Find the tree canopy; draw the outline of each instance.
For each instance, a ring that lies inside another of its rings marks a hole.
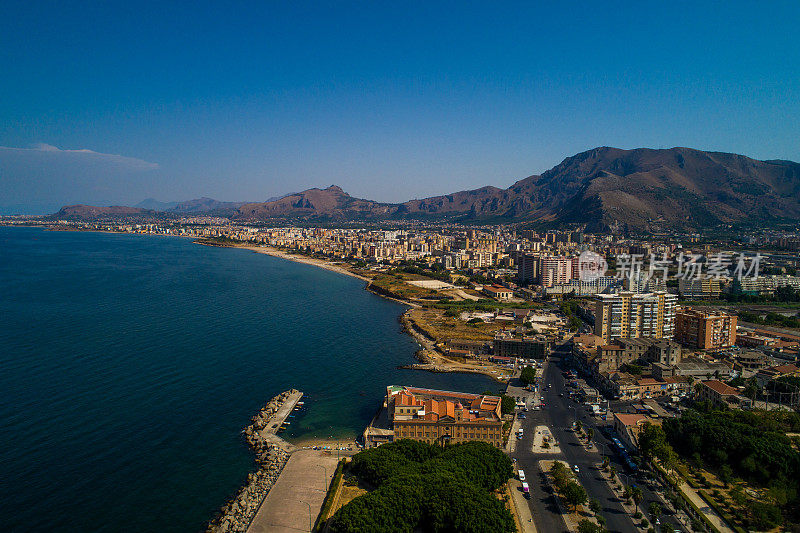
[[[797,432],[800,427],[800,414],[791,412],[765,411],[712,410],[706,411],[688,410],[679,418],[664,420],[663,431],[667,441],[681,457],[692,458],[694,463],[706,465],[716,470],[723,482],[730,483],[735,475],[747,481],[769,489],[770,502],[752,501],[748,503],[749,520],[758,530],[769,529],[782,522],[781,511],[775,504],[782,506],[789,516],[800,517],[800,453],[793,446],[786,432]],[[661,446],[659,438],[645,438],[645,448],[656,450]]]
[[[362,451],[353,457],[351,469],[359,478],[378,488],[374,491],[356,498],[337,511],[331,522],[331,530],[337,533],[397,531],[410,533],[414,531],[437,532],[513,532],[515,528],[513,519],[501,500],[491,494],[513,475],[511,460],[504,454],[487,443],[470,442],[451,445],[444,448],[412,440],[400,440],[374,449]]]
[[[536,368],[529,366],[525,366],[521,372],[520,379],[523,383],[527,384],[531,384],[536,382],[536,378],[537,374]]]

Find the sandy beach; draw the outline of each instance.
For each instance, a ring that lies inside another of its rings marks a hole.
[[[229,245],[223,244],[219,245],[197,239],[196,243],[209,246],[218,246],[243,249],[284,259],[314,266],[356,278],[369,283],[371,280],[367,277],[356,274],[344,267],[333,263],[329,261],[312,258],[298,254],[291,254],[275,248],[267,246],[249,245]]]
[[[194,241],[201,245],[226,247],[243,249],[280,258],[321,268],[341,274],[356,278],[367,283],[366,287],[369,291],[369,286],[372,281],[370,278],[357,274],[345,267],[337,264],[329,260],[325,260],[312,258],[298,254],[293,254],[268,246],[246,245],[233,245],[221,244],[219,245],[199,240]],[[370,291],[384,298],[398,302],[411,307],[421,307],[417,303],[389,296],[376,291]]]

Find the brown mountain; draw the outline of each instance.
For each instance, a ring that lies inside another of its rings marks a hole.
[[[442,213],[463,212],[467,218],[490,218],[514,221],[548,221],[588,223],[593,226],[605,226],[622,223],[640,229],[675,227],[703,227],[755,218],[761,220],[781,218],[800,219],[800,164],[787,161],[758,161],[741,155],[702,151],[686,148],[625,150],[603,146],[566,159],[545,173],[520,180],[505,190],[490,187],[404,203],[409,212]]]
[[[231,215],[245,202],[225,202],[206,197],[182,202],[166,210],[167,212],[184,214],[193,213],[221,212],[228,211]]]
[[[353,219],[369,217],[386,217],[394,214],[399,206],[395,204],[384,204],[369,200],[361,199],[352,197],[337,186],[333,185],[325,189],[314,188],[298,193],[291,194],[277,200],[260,203],[248,203],[239,208],[237,218],[261,220],[285,217],[342,219]]]
[[[101,207],[79,204],[75,205],[65,206],[58,212],[51,216],[57,219],[83,220],[104,219],[134,217],[154,215],[154,211],[142,208],[123,206],[109,206]]]
[[[624,150],[602,146],[570,157],[545,173],[522,179],[506,189],[487,187],[397,204],[385,204],[350,197],[338,187],[332,186],[324,190],[314,189],[291,195],[277,201],[241,206],[238,217],[242,219],[265,219],[278,217],[319,218],[400,218],[424,216],[430,218],[446,217],[463,221],[512,222],[577,222],[599,229],[621,223],[640,230],[679,228],[699,228],[748,220],[800,219],[800,164],[787,161],[758,161],[741,155],[703,151],[686,148]]]

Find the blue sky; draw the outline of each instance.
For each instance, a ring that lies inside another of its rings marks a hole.
[[[528,175],[542,172],[575,153],[603,144],[622,148],[683,146],[740,153],[756,158],[800,160],[800,47],[796,39],[800,10],[799,2],[545,2],[540,3],[404,2],[286,2],[166,3],[156,2],[39,3],[6,1],[0,4],[0,210],[47,211],[66,203],[134,204],[148,197],[169,201],[208,196],[223,200],[258,200],[315,186],[339,185],[353,195],[384,201],[400,201],[491,184],[504,187]]]

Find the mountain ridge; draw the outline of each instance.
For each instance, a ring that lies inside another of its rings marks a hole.
[[[231,219],[241,222],[264,222],[277,219],[292,219],[308,221],[381,220],[417,218],[463,222],[580,224],[599,230],[622,226],[643,231],[660,231],[666,229],[696,229],[751,220],[764,221],[783,219],[800,220],[800,164],[783,160],[760,161],[739,154],[705,151],[682,147],[663,149],[639,148],[628,150],[603,145],[569,156],[548,171],[521,179],[504,189],[488,186],[399,203],[387,203],[353,197],[334,184],[324,189],[314,188],[261,202],[243,203],[232,211]]]

